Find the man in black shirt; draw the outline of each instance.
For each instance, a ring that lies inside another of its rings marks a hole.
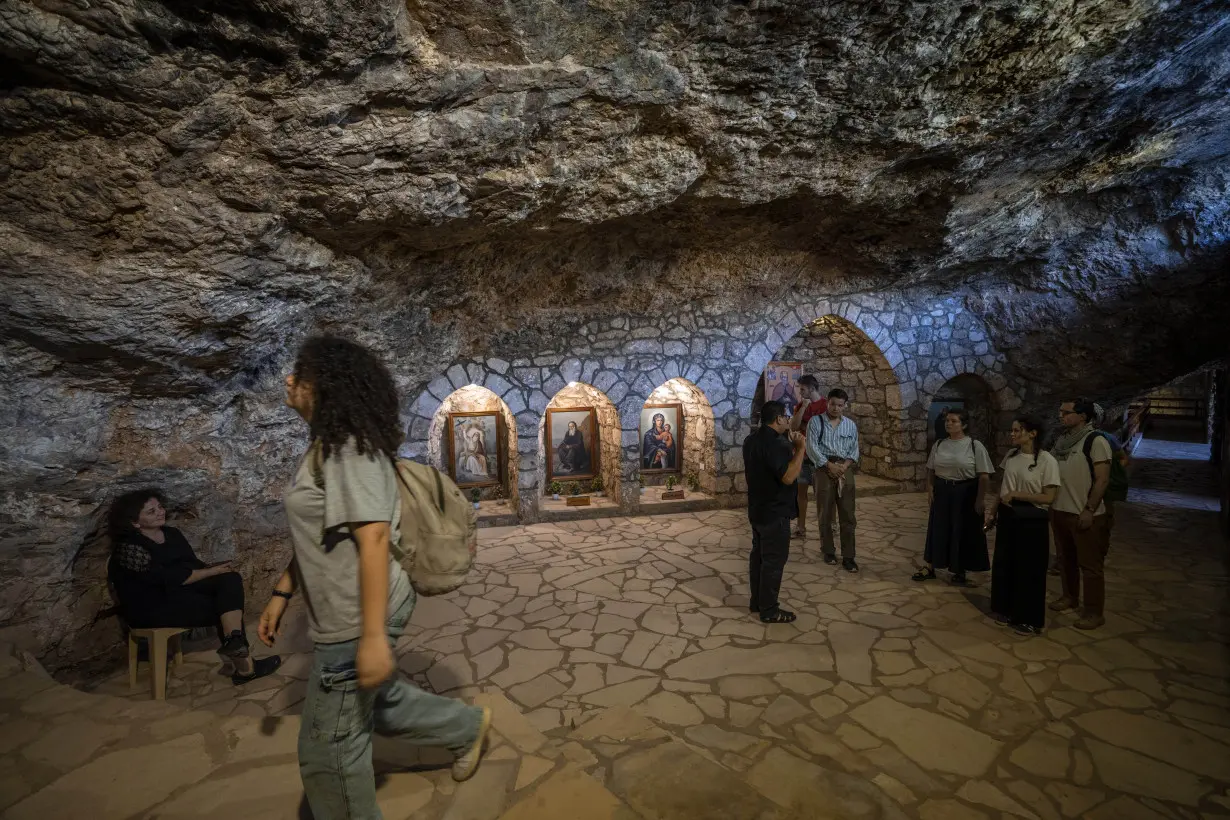
[[[749,515],[753,536],[749,567],[751,595],[750,608],[764,623],[788,623],[797,619],[794,614],[780,608],[778,598],[785,563],[788,557],[790,537],[790,520],[797,517],[797,481],[805,456],[805,438],[800,432],[790,430],[790,421],[781,402],[769,401],[762,406],[759,429],[747,437],[742,446],[748,487]]]

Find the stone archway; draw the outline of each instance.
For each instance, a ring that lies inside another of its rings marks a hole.
[[[913,469],[908,464],[916,448],[903,432],[902,421],[903,404],[898,376],[876,343],[851,321],[835,315],[827,315],[808,323],[783,343],[773,356],[772,361],[795,361],[803,363],[803,373],[813,375],[818,379],[824,392],[840,387],[851,397],[847,415],[859,426],[863,472],[890,479],[912,479]],[[764,402],[764,377],[762,372],[752,404],[752,424],[759,424],[759,411]]]
[[[1004,450],[1005,431],[1001,429],[999,414],[990,386],[979,376],[968,373],[961,373],[945,382],[932,397],[928,410],[928,448],[942,433],[942,421],[940,414],[949,407],[966,409],[970,416],[969,435],[986,446],[994,463],[998,464]]]
[[[645,401],[645,405],[678,403],[682,405],[684,423],[681,480],[694,473],[697,477],[701,493],[713,494],[716,490],[716,433],[713,409],[704,392],[694,383],[684,377],[677,377],[668,380],[652,391]],[[646,487],[664,484],[665,476],[661,474],[642,474]]]
[[[571,407],[593,407],[596,413],[598,428],[598,473],[602,478],[605,494],[618,506],[622,497],[622,427],[618,411],[607,395],[593,386],[582,382],[571,382],[555,394],[546,406],[547,411]],[[544,412],[539,423],[537,484],[540,496],[550,495],[547,476],[547,448],[546,413]]]
[[[449,413],[494,412],[499,414],[503,427],[503,441],[501,478],[498,486],[478,489],[484,506],[479,515],[498,514],[517,514],[519,507],[517,431],[516,421],[508,405],[491,390],[475,385],[467,385],[452,392],[442,401],[432,418],[427,440],[427,462],[448,475],[448,437],[450,433],[447,422]],[[499,501],[501,494],[507,502],[507,509],[502,512],[486,502]]]

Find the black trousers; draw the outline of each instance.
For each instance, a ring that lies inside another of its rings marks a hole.
[[[125,616],[130,626],[137,628],[218,626],[221,613],[244,609],[244,595],[242,578],[238,573],[228,572],[177,588],[160,602],[131,611],[126,608]]]
[[[1045,627],[1046,580],[1049,551],[1049,522],[1046,515],[1021,515],[1011,506],[1000,504],[998,508],[996,546],[992,567],[991,611],[1007,617],[1012,623],[1031,625],[1041,630]]]
[[[750,608],[767,614],[779,607],[779,594],[784,568],[788,558],[790,541],[790,520],[784,517],[761,523],[752,522],[752,548],[749,562]]]

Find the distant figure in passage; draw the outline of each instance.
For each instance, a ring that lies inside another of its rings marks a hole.
[[[222,672],[231,676],[233,684],[240,685],[274,672],[281,663],[277,655],[253,661],[243,626],[244,592],[242,579],[228,562],[211,566],[198,559],[181,530],[166,525],[165,495],[155,487],[122,494],[111,506],[109,520],[112,553],[108,567],[108,579],[115,592],[120,613],[130,628],[216,627],[223,643],[217,652],[223,663]]]
[[[299,589],[304,593],[315,652],[301,722],[298,751],[303,786],[314,820],[379,818],[372,758],[371,732],[404,737],[418,745],[443,746],[457,756],[451,774],[456,781],[468,779],[478,767],[492,712],[424,691],[399,676],[392,650],[410,619],[417,596],[392,546],[400,540],[401,507],[395,463],[401,432],[398,398],[390,372],[372,352],[354,342],[334,337],[316,337],[304,343],[286,383],[286,403],[306,421],[311,442],[284,496],[294,550],[291,564],[283,574],[260,619],[260,639],[272,646],[288,600]]]
[[[1093,422],[1095,415],[1094,404],[1086,399],[1062,402],[1058,412],[1064,431],[1051,450],[1059,464],[1061,483],[1058,494],[1051,508],[1051,521],[1062,583],[1063,595],[1049,606],[1053,611],[1060,612],[1076,609],[1080,604],[1081,582],[1084,586],[1084,612],[1074,626],[1085,631],[1105,624],[1104,609],[1105,587],[1104,566],[1109,547],[1110,523],[1103,497],[1110,483],[1112,447],[1103,436],[1095,434]],[[1086,457],[1085,439],[1094,436]]]
[[[1019,635],[1030,636],[1038,634],[1045,627],[1046,581],[1050,536],[1048,511],[1056,496],[1060,483],[1059,465],[1050,453],[1040,450],[1041,423],[1031,417],[1020,417],[1013,422],[1011,435],[1014,448],[1000,464],[1004,472],[998,505],[993,519],[997,526],[997,537],[992,569],[991,609],[997,620],[1012,626]]]
[[[968,585],[967,571],[981,572],[991,569],[985,533],[985,498],[994,468],[986,448],[968,435],[969,417],[965,409],[949,409],[945,416],[946,438],[934,443],[926,465],[929,476],[927,488],[930,511],[924,557],[928,567],[915,573],[912,580],[923,581],[935,579],[935,568],[950,569],[952,573],[951,583],[960,586]]]
[[[815,376],[808,374],[799,379],[798,388],[801,399],[801,412],[795,412],[791,419],[791,430],[798,431],[806,435],[807,426],[812,418],[823,415],[827,410],[827,402],[823,394],[819,383]],[[808,493],[815,479],[815,466],[809,457],[805,457],[798,483],[798,523],[792,534],[794,538],[806,538],[806,515],[808,503]]]
[[[805,455],[805,446],[802,434],[790,431],[784,404],[770,400],[762,406],[759,428],[745,439],[742,447],[748,487],[748,515],[752,531],[752,548],[749,561],[750,610],[766,623],[788,623],[797,619],[794,614],[780,607],[779,594],[784,566],[789,555],[790,521],[796,514],[797,494],[796,483]]]
[[[843,569],[855,574],[860,570],[855,560],[855,473],[859,456],[859,436],[857,427],[851,419],[844,417],[849,395],[838,387],[828,392],[826,414],[812,417],[808,423],[806,436],[808,457],[815,463],[815,482],[823,558],[826,564],[837,564],[833,533],[834,519],[839,518]]]

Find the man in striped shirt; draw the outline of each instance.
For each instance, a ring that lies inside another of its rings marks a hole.
[[[843,568],[852,574],[859,571],[855,558],[855,471],[859,456],[858,430],[854,422],[844,415],[849,396],[838,387],[829,392],[826,413],[811,419],[807,425],[806,448],[808,457],[815,466],[814,479],[820,519],[821,546],[825,563],[833,565],[837,563],[833,532],[835,514],[839,521]]]

